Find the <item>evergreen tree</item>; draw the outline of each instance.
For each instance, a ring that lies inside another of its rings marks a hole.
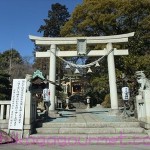
[[[61,29],[64,25],[69,19],[70,15],[65,5],[62,5],[58,3],[56,3],[51,5],[51,9],[49,10],[48,11],[48,18],[44,19],[44,25],[41,25],[37,32],[39,32],[43,33],[43,36],[46,37],[60,37],[60,31]],[[35,60],[34,67],[40,69],[44,74],[48,74],[49,72],[49,58],[35,58]],[[35,46],[35,51],[45,51],[49,49],[49,47],[47,47]],[[57,69],[59,73],[60,71],[60,62],[57,61]]]
[[[43,32],[43,36],[46,37],[57,37],[61,36],[60,34],[60,30],[65,23],[66,21],[67,23],[68,19],[70,16],[69,11],[68,13],[67,9],[65,5],[62,5],[58,3],[54,4],[51,5],[51,10],[48,11],[48,18],[46,19],[44,19],[45,24],[40,26],[39,30],[37,31],[39,32]]]

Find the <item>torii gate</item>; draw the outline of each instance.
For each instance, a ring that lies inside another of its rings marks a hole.
[[[36,45],[50,46],[50,50],[48,50],[45,52],[36,52],[36,57],[49,57],[50,59],[49,76],[49,80],[53,82],[57,81],[56,80],[56,56],[63,57],[69,57],[78,56],[78,55],[77,51],[61,51],[57,49],[57,46],[60,45],[76,45],[79,39],[80,40],[82,41],[86,40],[86,44],[106,44],[106,48],[103,50],[92,50],[86,55],[90,57],[93,56],[101,56],[105,55],[109,52],[110,52],[108,56],[107,57],[108,64],[109,82],[110,89],[111,109],[114,110],[118,110],[118,98],[117,94],[116,75],[115,70],[114,55],[128,55],[128,49],[124,49],[120,50],[115,49],[114,51],[110,51],[113,49],[112,43],[117,43],[128,42],[128,38],[134,36],[134,32],[131,33],[118,35],[106,36],[85,37],[57,37],[59,38],[53,37],[40,37],[29,35],[29,38],[33,41],[34,41]],[[50,83],[49,82],[49,86],[51,93],[50,97],[51,103],[51,105],[49,109],[50,111],[54,111],[55,109],[55,85]]]

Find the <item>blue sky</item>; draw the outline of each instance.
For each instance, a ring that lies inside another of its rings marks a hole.
[[[48,11],[51,7],[51,4],[59,3],[65,5],[68,9],[69,12],[72,12],[77,5],[83,2],[81,1],[83,0],[0,0],[0,53],[4,52],[6,50],[13,48],[17,50],[23,57],[26,56],[30,56],[30,57],[34,54],[32,54],[34,46],[33,42],[31,42],[28,36],[28,35],[32,35],[41,36],[43,35],[37,32],[41,24],[42,26],[44,23],[43,19],[47,18]]]

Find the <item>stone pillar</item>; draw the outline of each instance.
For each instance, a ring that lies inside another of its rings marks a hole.
[[[33,120],[32,115],[33,115],[32,112],[32,105],[31,92],[29,91],[26,92],[25,105],[24,120],[24,128],[23,135],[21,136],[25,137],[29,137],[29,136],[33,131],[32,132],[33,128],[33,125],[32,118]]]
[[[150,124],[150,90],[143,90],[143,95],[145,107],[145,115],[146,123]]]
[[[55,108],[57,108],[58,100],[56,95],[55,98]]]
[[[24,128],[23,135],[21,136],[26,137],[27,137],[33,132],[33,128],[35,119],[33,121],[33,115],[32,111],[33,107],[32,106],[33,100],[31,94],[32,96],[31,90],[31,86],[32,88],[31,83],[32,75],[27,74],[26,77],[26,82],[27,80],[26,87],[25,102],[24,118]],[[34,113],[35,115],[36,111],[36,109]]]
[[[72,96],[72,78],[70,76],[69,80],[70,84],[69,91],[71,94]]]
[[[66,108],[64,109],[68,110],[69,108],[69,97],[66,97]]]
[[[114,56],[114,51],[110,52],[107,58],[108,63],[108,67],[109,81],[110,91],[111,107],[112,110],[118,110],[118,99],[117,92],[116,77],[115,69]],[[112,43],[108,43],[106,47],[108,52],[112,50],[113,46],[112,48]]]
[[[50,61],[49,76],[49,80],[53,82],[56,82],[56,45],[54,44],[52,44],[50,48]],[[55,92],[56,88],[54,84],[49,83],[50,95],[50,100],[51,104],[49,108],[50,111],[54,111],[55,109]]]
[[[90,107],[90,97],[88,96],[86,97],[87,101],[87,109],[91,108]]]
[[[25,105],[25,110],[24,114],[25,112],[24,119],[24,124],[26,124],[30,125],[31,123],[31,116],[32,116],[31,112],[32,114],[31,109],[31,103],[32,105],[31,98],[31,94],[29,90],[27,93],[26,91]],[[29,111],[26,111],[27,110]]]
[[[136,96],[136,100],[137,112],[137,116],[139,121],[141,121],[145,120],[145,114],[146,116],[145,111],[145,106],[144,101],[142,97],[142,94],[140,94]]]

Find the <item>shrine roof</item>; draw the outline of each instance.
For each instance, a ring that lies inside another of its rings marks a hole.
[[[36,70],[33,74],[32,79],[34,79],[38,77],[39,78],[43,80],[45,80],[45,79],[41,71],[40,70]]]

